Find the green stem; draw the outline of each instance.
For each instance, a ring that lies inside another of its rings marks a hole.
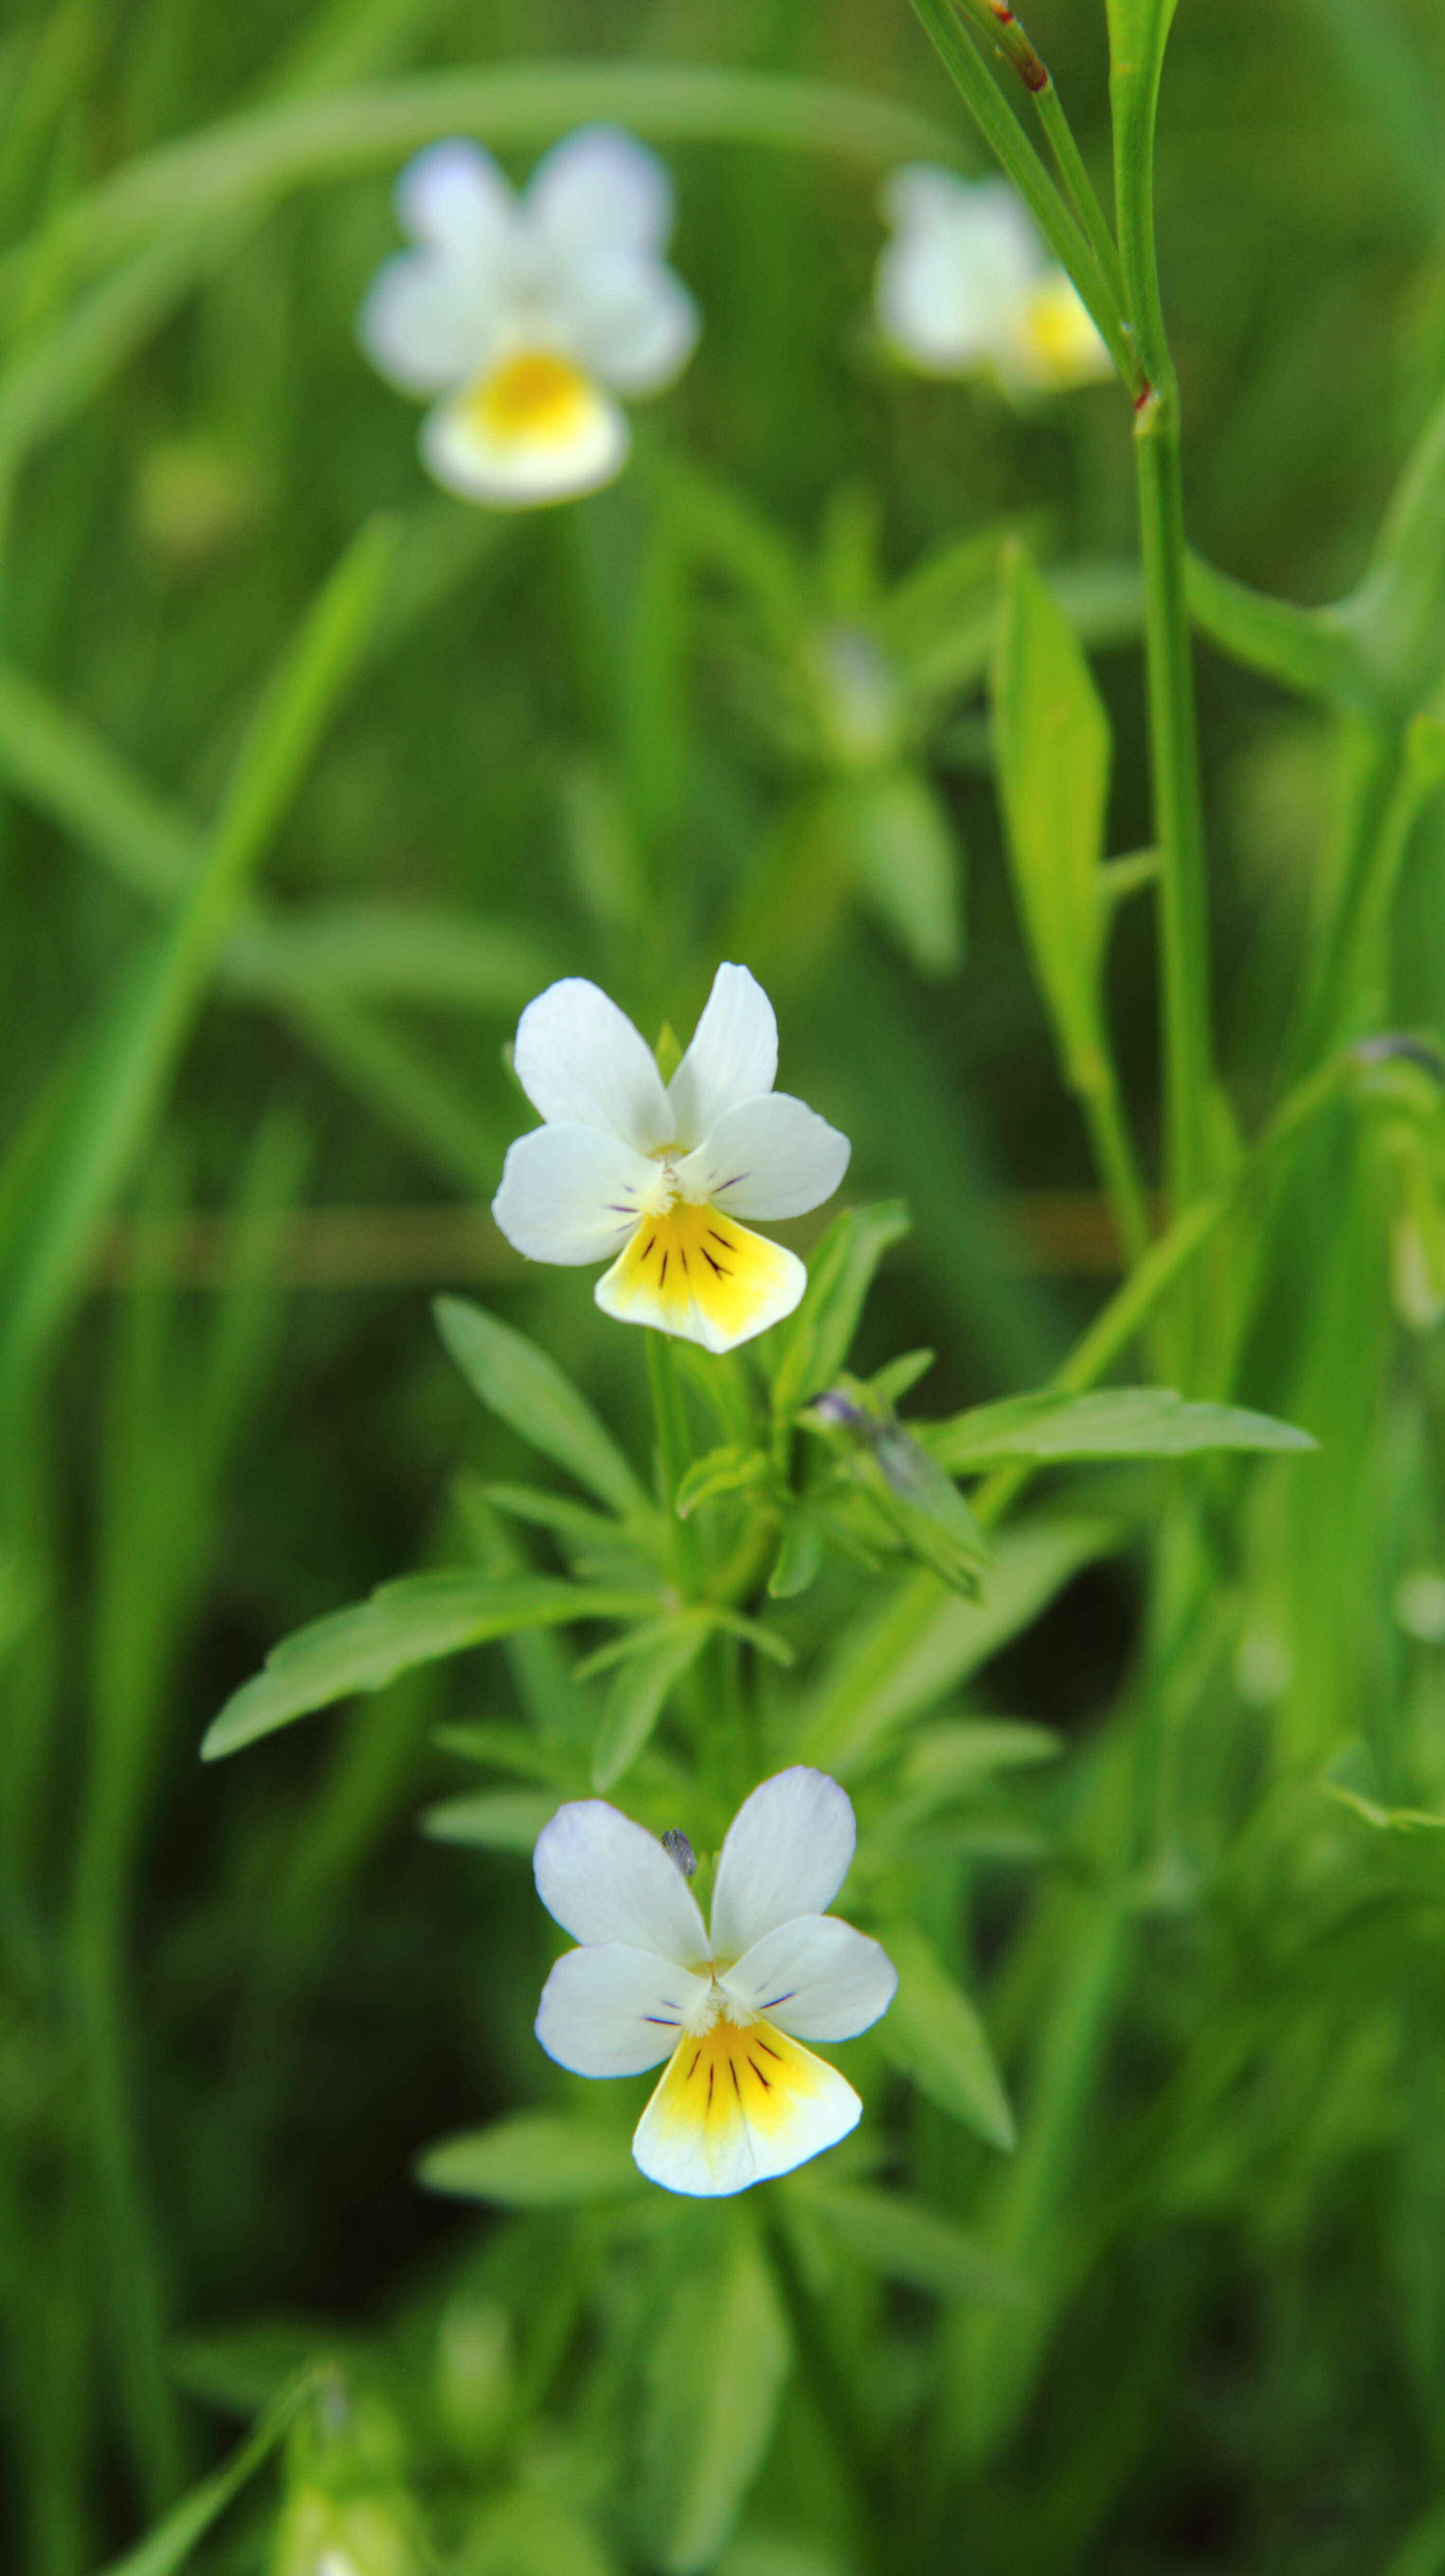
[[[1095,1384],[1138,1333],[1214,1233],[1265,1174],[1284,1145],[1339,1097],[1358,1069],[1356,1056],[1348,1051],[1333,1058],[1292,1091],[1230,1181],[1180,1215],[1165,1234],[1154,1242],[1131,1276],[1111,1298],[1049,1384],[1059,1392],[1082,1393]],[[1032,1462],[1020,1462],[996,1471],[969,1498],[976,1517],[985,1527],[993,1527],[1038,1469]]]
[[[1029,208],[1056,257],[1064,267],[1106,343],[1123,380],[1133,393],[1141,387],[1138,360],[1122,315],[1094,249],[1034,151],[965,29],[958,24],[948,0],[912,0],[913,7],[1000,165]]]
[[[1112,1067],[1107,1067],[1104,1079],[1079,1093],[1094,1157],[1106,1190],[1128,1268],[1134,1268],[1150,1247],[1150,1221],[1146,1195]]]
[[[1167,1181],[1175,1209],[1186,1209],[1201,1195],[1208,1177],[1207,1115],[1212,1063],[1202,807],[1185,581],[1185,553],[1177,394],[1171,383],[1148,394],[1136,421],[1136,466],[1145,596],[1146,665],[1150,721],[1150,751],[1156,838],[1161,860],[1159,920]]]
[[[668,1336],[660,1330],[645,1327],[649,1380],[653,1407],[665,1513],[670,1531],[675,1581],[684,1598],[692,1599],[698,1591],[699,1571],[696,1533],[692,1524],[679,1518],[676,1507],[677,1495],[690,1461],[690,1447],[680,1387]]]
[[[1122,272],[1112,232],[1081,155],[1049,69],[1006,0],[961,0],[961,4],[1018,74],[1031,99],[1051,148],[1059,175],[1121,318],[1126,310]]]

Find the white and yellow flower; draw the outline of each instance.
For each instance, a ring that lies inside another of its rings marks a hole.
[[[777,1021],[766,995],[745,967],[721,965],[690,1046],[665,1087],[654,1054],[626,1015],[595,984],[570,978],[552,985],[523,1011],[515,1043],[515,1073],[545,1124],[511,1145],[491,1212],[507,1240],[529,1259],[569,1265],[611,1261],[595,1292],[598,1306],[619,1320],[651,1326],[719,1353],[733,1348],[794,1311],[807,1281],[798,1256],[738,1220],[790,1218],[815,1208],[837,1188],[848,1165],[849,1141],[796,1098],[773,1091],[778,1055]]]
[[[519,197],[489,155],[466,139],[440,142],[414,159],[397,184],[397,217],[414,244],[383,265],[362,307],[358,326],[363,345],[381,374],[407,393],[439,397],[420,433],[422,458],[436,480],[465,497],[499,507],[526,507],[568,498],[610,482],[626,463],[631,432],[617,396],[637,398],[659,392],[685,367],[698,333],[696,308],[662,256],[673,222],[670,178],[656,157],[623,132],[599,125],[577,131],[546,156]]]
[[[1052,261],[1022,201],[1002,179],[971,183],[944,169],[910,165],[893,172],[884,189],[881,206],[895,233],[880,257],[875,284],[875,310],[880,329],[893,350],[921,373],[950,378],[990,371],[1011,396],[1049,393],[1108,378],[1114,371],[1107,347],[1063,268]]]
[[[668,2189],[693,2196],[725,2196],[792,2169],[847,2136],[861,2116],[860,2098],[836,2069],[800,2043],[856,2037],[886,2012],[897,1988],[897,1973],[880,1945],[826,1912],[852,1862],[857,1832],[851,1802],[835,1780],[800,1766],[768,1779],[743,1802],[718,1859],[708,1928],[688,1883],[691,1854],[675,1859],[663,1843],[604,1801],[565,1805],[543,1830],[534,1853],[537,1889],[547,1910],[581,1946],[560,1958],[544,1988],[535,2028],[544,2050],[569,2071],[595,2079],[635,2075],[669,2061],[634,2133],[633,2154],[643,2174]]]

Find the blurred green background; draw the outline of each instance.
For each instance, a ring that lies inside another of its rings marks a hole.
[[[494,2531],[469,2566],[649,2566],[607,2481],[607,2403],[569,2342],[598,2256],[565,2236],[581,2287],[554,2319],[560,2219],[506,2237],[411,2180],[426,2141],[552,2091],[529,2028],[547,1949],[524,1856],[443,1851],[416,1833],[418,1809],[458,1784],[433,1727],[511,1708],[503,1654],[407,1681],[219,1772],[196,1763],[205,1723],[278,1636],[400,1570],[456,1555],[452,1476],[517,1473],[521,1450],[479,1416],[434,1336],[428,1293],[464,1284],[567,1361],[615,1426],[645,1440],[642,1355],[599,1318],[577,1273],[521,1273],[481,1213],[523,1113],[502,1056],[520,1005],[556,973],[595,975],[647,1029],[689,1027],[719,957],[744,956],[779,1004],[784,1079],[853,1136],[849,1197],[905,1196],[915,1219],[868,1312],[863,1362],[927,1343],[931,1412],[1037,1383],[1060,1359],[1108,1283],[1111,1240],[1018,933],[999,838],[983,696],[1000,536],[1021,529],[1057,574],[1115,722],[1114,851],[1149,841],[1127,411],[1108,388],[1017,414],[986,389],[915,382],[884,359],[867,318],[882,175],[901,157],[982,161],[904,0],[552,4],[15,0],[0,31],[0,483],[6,524],[0,594],[1,1649],[0,2263],[9,2563],[48,2576],[96,2568],[221,2451],[291,2357],[362,2347],[415,2392],[454,2286],[489,2261],[471,2387],[503,2317],[524,2385],[512,2438],[562,2497],[554,2558]],[[1350,1881],[1377,1948],[1283,1965],[1343,1824],[1262,1806],[1229,1889],[1145,1922],[1107,2048],[1051,2075],[1076,2153],[1003,2228],[1050,2280],[1040,2332],[999,2437],[956,2445],[899,2568],[1328,2571],[1445,2566],[1445,2064],[1438,1838]],[[1166,301],[1183,379],[1190,537],[1226,572],[1312,604],[1354,583],[1407,450],[1445,380],[1445,27],[1431,0],[1183,0],[1164,92],[1158,208]],[[396,238],[388,187],[415,136],[331,154],[323,109],[297,149],[298,184],[212,194],[222,120],[519,59],[713,67],[852,93],[851,122],[789,89],[796,149],[758,141],[760,90],[719,99],[711,139],[671,140],[640,90],[544,90],[510,168],[591,112],[649,131],[676,176],[675,260],[705,319],[688,375],[644,416],[624,482],[580,506],[502,520],[433,492],[415,459],[416,412],[373,378],[352,338],[358,298]],[[1314,1522],[1262,1481],[1231,1661],[1207,1646],[1236,1741],[1309,1665],[1294,1751],[1327,1750],[1393,1693],[1443,1783],[1438,1364],[1430,1340],[1391,1341],[1378,1236],[1345,1191],[1316,1202],[1343,1370],[1317,1359],[1336,1445]],[[1271,1074],[1337,794],[1337,727],[1202,647],[1199,666],[1221,1060],[1237,1111],[1252,1125]],[[989,1680],[991,1701],[1096,1747],[1126,1704],[1140,1646],[1140,1583],[1129,1561],[1081,1576]],[[1079,1877],[1066,1797],[1033,1815],[1030,1855],[983,1856],[979,1979],[997,1975],[1005,2062],[1053,1989],[1050,1906]],[[313,714],[227,808],[264,693],[341,555],[376,512],[396,522],[373,614],[320,639]],[[1445,826],[1437,807],[1414,837],[1396,925],[1392,1019],[1439,1026],[1445,985]],[[1038,0],[1029,18],[1102,181],[1108,158],[1103,0]],[[255,848],[245,903],[201,922],[149,1020],[153,943],[220,811]],[[731,2576],[830,2576],[847,2551],[775,2459]],[[1110,970],[1121,1063],[1154,1169],[1154,984],[1147,920],[1126,906]],[[883,2379],[906,2442],[910,2384],[963,2369],[967,2332],[925,2343],[905,2306]],[[89,191],[175,146],[159,221]],[[976,2152],[934,2141],[928,2168],[967,2219],[986,2190]],[[215,2565],[266,2565],[266,2499],[212,2544]],[[466,2484],[466,2444],[412,2429],[434,2484]]]

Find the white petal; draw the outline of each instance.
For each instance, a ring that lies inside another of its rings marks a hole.
[[[766,2023],[745,2029],[723,2022],[702,2038],[684,2039],[645,2109],[633,2139],[633,2156],[644,2175],[668,2189],[692,2196],[726,2196],[790,2170],[837,2142],[855,2127],[862,2111],[857,2093],[835,2069]]]
[[[687,1969],[709,1957],[707,1937],[697,1904],[678,1867],[654,1836],[606,1802],[591,1799],[564,1805],[541,1832],[533,1859],[538,1896],[557,1922],[579,1943],[627,1944]]]
[[[828,1776],[807,1766],[795,1766],[767,1780],[743,1803],[726,1836],[718,1864],[712,1906],[713,1956],[724,1962],[738,1961],[764,1934],[800,1915],[824,1914],[845,1879],[857,1841],[853,1806],[842,1788]]]
[[[939,374],[961,374],[990,360],[1018,305],[1045,266],[1043,249],[1028,212],[1005,181],[955,187],[951,204],[941,191],[904,191],[905,216],[897,236],[880,259],[875,286],[875,307],[882,332],[914,364]]]
[[[598,1307],[618,1320],[659,1329],[718,1354],[736,1348],[795,1310],[808,1283],[806,1270],[793,1252],[731,1221],[723,1210],[679,1200],[669,1211],[643,1220],[630,1244],[598,1282],[594,1293]]]
[[[778,1046],[776,1018],[767,996],[746,967],[724,963],[717,970],[707,1004],[669,1087],[674,1137],[688,1147],[703,1142],[722,1113],[771,1091],[777,1072]]]
[[[472,140],[449,137],[420,152],[403,170],[394,193],[398,219],[415,240],[472,258],[506,251],[513,239],[516,214],[515,194],[494,159]]]
[[[657,1181],[657,1167],[619,1138],[592,1127],[557,1123],[527,1133],[510,1146],[491,1212],[505,1239],[528,1259],[574,1266],[613,1258],[633,1233]]]
[[[671,1141],[671,1114],[654,1055],[633,1024],[600,988],[583,978],[566,978],[549,987],[522,1012],[515,1044],[515,1070],[525,1092],[545,1121],[585,1123],[621,1136],[644,1155]]]
[[[648,253],[621,250],[579,261],[556,281],[558,310],[569,348],[605,382],[621,393],[639,398],[660,391],[679,375],[693,352],[700,326],[696,306],[684,287],[660,259]]]
[[[494,296],[484,282],[435,253],[410,251],[397,254],[380,269],[359,311],[356,330],[364,350],[382,376],[404,391],[423,394],[445,391],[480,374],[497,340],[501,320]]]
[[[844,2041],[867,2029],[889,2008],[898,1987],[898,1974],[880,1944],[835,1917],[813,1914],[783,1923],[757,1941],[721,1980],[725,1994],[795,2038],[812,2041]]]
[[[726,1213],[752,1219],[781,1219],[806,1213],[834,1194],[847,1169],[850,1141],[802,1102],[789,1095],[773,1093],[727,1112],[711,1127],[706,1141],[676,1166],[676,1178],[683,1195],[692,1202],[708,1201]]]
[[[590,2078],[616,2078],[644,2072],[673,2054],[685,2014],[706,2007],[708,1982],[645,1951],[608,1942],[568,1952],[555,1964],[544,1988],[535,2024],[536,2036],[550,2057],[570,2071]]]
[[[571,412],[565,431],[499,436],[489,428],[472,389],[430,411],[423,425],[420,445],[424,463],[435,480],[460,496],[499,508],[523,509],[567,500],[607,485],[622,471],[630,451],[631,435],[624,413],[593,384]]]
[[[536,167],[525,195],[526,212],[553,258],[583,255],[605,248],[648,249],[661,247],[671,230],[673,207],[671,181],[665,165],[654,154],[620,129],[598,124],[578,130],[551,150]]]
[[[895,227],[942,226],[956,219],[969,197],[969,184],[958,173],[936,165],[911,164],[898,166],[885,178],[878,201],[886,222]]]

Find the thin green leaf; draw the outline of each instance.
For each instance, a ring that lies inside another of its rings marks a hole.
[[[1014,2118],[981,2021],[975,2009],[920,1933],[910,1926],[898,1926],[884,1935],[884,1943],[899,1973],[899,1990],[878,2031],[885,2054],[940,2108],[999,2150],[1011,2151],[1017,2139]]]
[[[1083,1091],[1099,1088],[1104,1048],[1100,980],[1107,914],[1101,896],[1111,745],[1108,722],[1083,653],[1026,550],[1017,542],[1008,549],[993,685],[994,739],[1009,858],[1034,969],[1048,1008],[1068,1082]]]
[[[936,1575],[923,1571],[848,1627],[808,1706],[792,1755],[844,1778],[867,1766],[903,1719],[943,1699],[1032,1620],[1081,1567],[1121,1544],[1122,1530],[1105,1520],[1073,1518],[1033,1522],[1002,1533],[981,1601],[967,1601],[948,1591]]]
[[[843,1210],[830,1224],[810,1258],[808,1286],[795,1314],[769,1336],[776,1354],[774,1369],[774,1403],[779,1414],[788,1415],[828,1386],[844,1364],[867,1296],[884,1253],[910,1230],[908,1210],[899,1202],[881,1202],[869,1207]]]
[[[273,2451],[319,2385],[319,2373],[309,2368],[279,2394],[250,2434],[225,2463],[180,2500],[142,2542],[108,2567],[104,2576],[169,2576],[182,2567],[210,2528]]]
[[[699,2259],[679,2266],[662,2323],[651,2344],[645,2445],[658,2563],[671,2576],[697,2576],[714,2562],[767,2450],[791,2357],[787,2326],[771,2272],[742,2213],[729,2213],[725,2228],[713,2237],[710,2259],[699,2244]]]
[[[789,2196],[840,2240],[863,2263],[882,2277],[944,2300],[996,2305],[1013,2303],[1023,2295],[1019,2280],[955,2224],[920,2200],[860,2184],[838,2183],[809,2172],[789,2185]]]
[[[862,899],[922,976],[940,978],[956,972],[964,953],[962,842],[929,782],[917,770],[901,765],[842,781],[834,787],[827,807],[832,826],[847,852],[847,866]]]
[[[627,1460],[588,1403],[557,1364],[523,1334],[468,1301],[443,1296],[434,1309],[445,1345],[482,1401],[526,1441],[563,1468],[624,1517],[647,1514],[648,1501]]]
[[[430,1839],[491,1852],[530,1854],[543,1828],[557,1809],[558,1801],[555,1793],[501,1790],[448,1800],[426,1808],[420,1819],[420,1830]]]
[[[1310,1435],[1280,1420],[1238,1407],[1188,1401],[1170,1389],[1146,1387],[1070,1396],[1045,1391],[969,1411],[923,1434],[939,1465],[957,1473],[1016,1457],[1058,1460],[1180,1456],[1213,1450],[1305,1452],[1317,1446]]]
[[[636,1593],[587,1589],[544,1576],[496,1579],[477,1573],[443,1572],[402,1579],[382,1587],[367,1600],[305,1627],[273,1650],[263,1670],[231,1697],[208,1731],[201,1748],[203,1760],[220,1759],[297,1718],[355,1693],[378,1691],[405,1670],[520,1631],[590,1619],[640,1617],[655,1605]]]
[[[695,1662],[710,1633],[710,1621],[694,1612],[685,1612],[669,1623],[646,1650],[629,1659],[617,1671],[602,1719],[594,1751],[591,1776],[595,1789],[607,1790],[623,1777],[647,1744],[663,1712],[670,1692]]]
[[[566,2208],[642,2188],[625,2138],[582,2121],[546,2113],[517,2113],[483,2129],[446,2138],[426,2150],[418,2160],[416,2174],[423,2187],[444,2195],[480,2200],[515,2209]]]
[[[731,1495],[745,1493],[768,1482],[771,1466],[764,1452],[734,1444],[716,1448],[693,1462],[679,1483],[675,1504],[679,1517],[685,1519],[702,1503]]]

